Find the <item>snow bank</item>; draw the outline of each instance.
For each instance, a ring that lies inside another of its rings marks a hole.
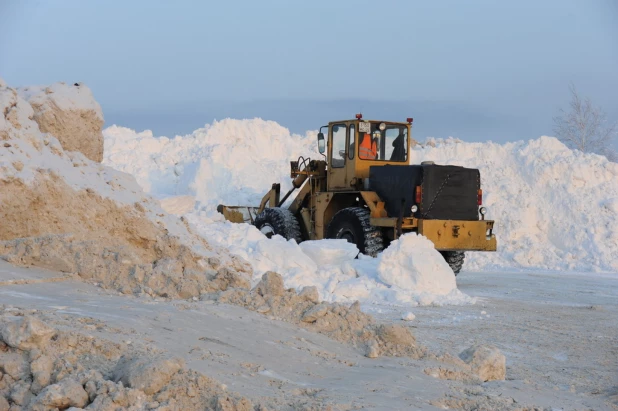
[[[504,144],[486,143],[465,143],[455,139],[431,140],[412,151],[411,162],[416,163],[425,160],[432,160],[439,164],[450,164],[480,168],[484,199],[489,211],[487,218],[497,220],[495,229],[499,249],[498,253],[468,253],[464,269],[486,269],[496,267],[530,267],[557,270],[598,271],[618,271],[618,232],[615,228],[618,221],[618,164],[608,161],[605,157],[571,150],[555,138],[545,136],[538,139]]]
[[[50,102],[51,99],[58,109],[65,111],[86,111],[90,110],[94,111],[96,115],[102,119],[103,115],[101,107],[95,99],[90,89],[86,86],[80,83],[75,83],[71,86],[61,82],[46,86],[31,86],[19,88],[17,90],[21,97],[27,101],[32,105],[43,106],[48,110],[52,109]]]
[[[183,196],[168,197],[160,201],[162,207],[167,213],[176,215],[181,216],[190,212],[195,208],[195,197],[187,195]]]
[[[447,263],[435,249],[432,242],[423,236],[412,233],[408,233],[395,241],[379,256],[378,275],[380,280],[387,284],[398,286],[403,289],[416,290],[432,294],[445,295],[456,288],[455,276]]]
[[[304,254],[308,255],[319,267],[334,265],[338,265],[354,259],[358,255],[359,251],[356,245],[349,243],[345,240],[327,239],[320,241],[306,241],[300,244],[300,247]]]
[[[162,210],[157,203],[141,189],[132,176],[89,160],[81,152],[66,152],[56,137],[48,133],[42,133],[34,120],[35,112],[31,105],[15,90],[5,86],[0,88],[0,113],[5,113],[0,119],[0,140],[4,141],[0,149],[0,180],[6,190],[6,184],[18,181],[28,186],[32,186],[44,179],[52,178],[62,182],[75,191],[85,191],[95,193],[120,205],[133,206],[137,203],[143,204],[149,217],[155,221],[160,221],[175,235],[184,235],[187,229],[174,217],[162,214]],[[71,88],[60,84],[54,86],[58,94],[62,95],[58,87]],[[3,196],[1,200],[8,201],[8,196]],[[95,102],[85,105],[91,107]],[[72,104],[78,104],[75,100]]]
[[[251,264],[254,272],[252,284],[256,285],[262,274],[271,271],[281,274],[286,286],[300,290],[307,286],[316,286],[321,299],[330,302],[352,302],[358,300],[365,304],[419,305],[465,304],[475,301],[457,290],[453,273],[429,240],[415,234],[405,235],[377,258],[362,256],[355,260],[359,249],[343,240],[306,241],[299,245],[278,235],[269,240],[253,226],[246,224],[235,224],[227,222],[216,222],[208,219],[207,213],[196,212],[187,216],[198,232],[212,243],[228,249],[232,254],[240,256]]]
[[[89,88],[79,83],[68,85],[60,82],[47,87],[34,86],[17,89],[19,95],[27,101],[34,110],[33,120],[38,124],[40,130],[45,133],[51,133],[58,139],[64,150],[69,151],[79,151],[92,161],[101,162],[103,158],[103,140],[102,129],[104,122],[101,108],[94,98]]]
[[[87,158],[82,152],[69,150],[56,138],[55,131],[68,132],[67,141],[78,142],[89,137],[80,133],[90,124],[86,112],[98,117],[97,104],[83,86],[69,86],[59,83],[44,89],[26,89],[23,93],[6,86],[0,86],[0,212],[0,257],[14,264],[39,266],[59,271],[77,273],[82,277],[125,292],[184,298],[195,297],[203,293],[224,289],[231,284],[247,283],[245,270],[251,270],[246,264],[222,249],[214,248],[202,238],[191,233],[184,221],[163,211],[158,202],[144,192],[133,177]],[[45,107],[50,108],[52,131],[42,133],[36,113],[48,112]],[[32,104],[22,97],[24,92]],[[43,102],[35,109],[36,102]]]
[[[605,157],[573,151],[551,136],[538,139],[504,144],[486,143],[465,143],[459,140],[429,140],[426,144],[416,146],[411,153],[411,162],[416,164],[424,160],[432,160],[439,164],[453,164],[480,168],[485,204],[489,209],[488,218],[495,219],[499,251],[495,253],[468,253],[464,270],[494,269],[498,267],[519,268],[524,267],[560,270],[603,271],[618,271],[618,231],[614,228],[618,218],[618,164],[609,162]],[[273,182],[281,182],[285,190],[290,184],[288,161],[304,153],[316,158],[314,134],[309,132],[304,137],[291,134],[276,123],[259,120],[228,120],[206,126],[188,136],[172,138],[153,137],[151,132],[138,132],[114,126],[104,130],[106,151],[104,163],[135,175],[141,185],[159,198],[180,195],[196,196],[202,210],[214,210],[217,204],[256,204]]]
[[[193,195],[204,209],[216,210],[217,204],[246,205],[258,203],[274,182],[281,182],[283,190],[291,188],[289,173],[289,161],[297,159],[300,155],[317,157],[315,133],[308,132],[305,136],[290,133],[287,129],[274,122],[259,119],[245,120],[234,120],[226,119],[201,128],[186,136],[166,137],[154,137],[151,131],[137,132],[123,127],[113,126],[105,129],[105,154],[104,163],[134,176],[143,188],[158,198],[182,195]]]

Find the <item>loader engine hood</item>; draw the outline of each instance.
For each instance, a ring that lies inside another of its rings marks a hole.
[[[371,166],[369,180],[371,190],[376,192],[386,203],[385,207],[389,217],[399,217],[402,210],[404,217],[413,217],[427,219],[456,220],[479,220],[478,191],[480,187],[480,170],[455,166],[430,164],[432,165],[395,165]],[[416,186],[421,186],[421,200],[418,204],[415,200]],[[415,203],[418,207],[418,211],[412,216],[411,208]]]

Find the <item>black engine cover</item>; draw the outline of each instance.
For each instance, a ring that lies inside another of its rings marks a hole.
[[[370,167],[370,188],[378,194],[386,203],[386,209],[389,217],[398,217],[403,209],[403,217],[411,217],[411,206],[415,204],[415,188],[420,185],[422,189],[422,202],[418,204],[419,210],[414,216],[418,218],[453,220],[478,220],[478,191],[480,187],[480,170],[454,166],[432,165],[412,165],[400,166],[390,165]]]

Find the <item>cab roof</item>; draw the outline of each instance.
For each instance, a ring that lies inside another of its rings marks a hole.
[[[362,119],[358,119],[353,119],[341,120],[333,121],[329,122],[328,125],[347,122],[364,122],[379,123],[383,122],[385,123],[403,125],[408,125],[412,123],[405,122],[401,122],[386,120],[378,120]]]

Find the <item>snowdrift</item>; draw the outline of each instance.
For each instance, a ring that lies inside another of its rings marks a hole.
[[[614,229],[618,216],[618,164],[610,162],[604,157],[570,150],[553,137],[542,137],[538,139],[504,144],[486,143],[465,143],[457,139],[431,140],[414,148],[411,154],[412,164],[428,159],[440,163],[480,168],[485,204],[489,209],[488,218],[495,219],[499,250],[495,253],[469,253],[463,270],[477,270],[499,268],[539,268],[555,270],[618,271],[618,231]],[[288,161],[305,154],[317,159],[315,133],[309,132],[304,136],[295,135],[274,122],[259,120],[233,120],[227,119],[204,127],[189,135],[175,138],[154,137],[150,131],[138,132],[129,129],[113,126],[104,130],[106,154],[103,163],[135,175],[141,186],[158,198],[173,196],[195,196],[202,223],[214,217],[212,212],[218,203],[244,205],[257,203],[273,182],[281,182],[284,189],[290,186]]]

